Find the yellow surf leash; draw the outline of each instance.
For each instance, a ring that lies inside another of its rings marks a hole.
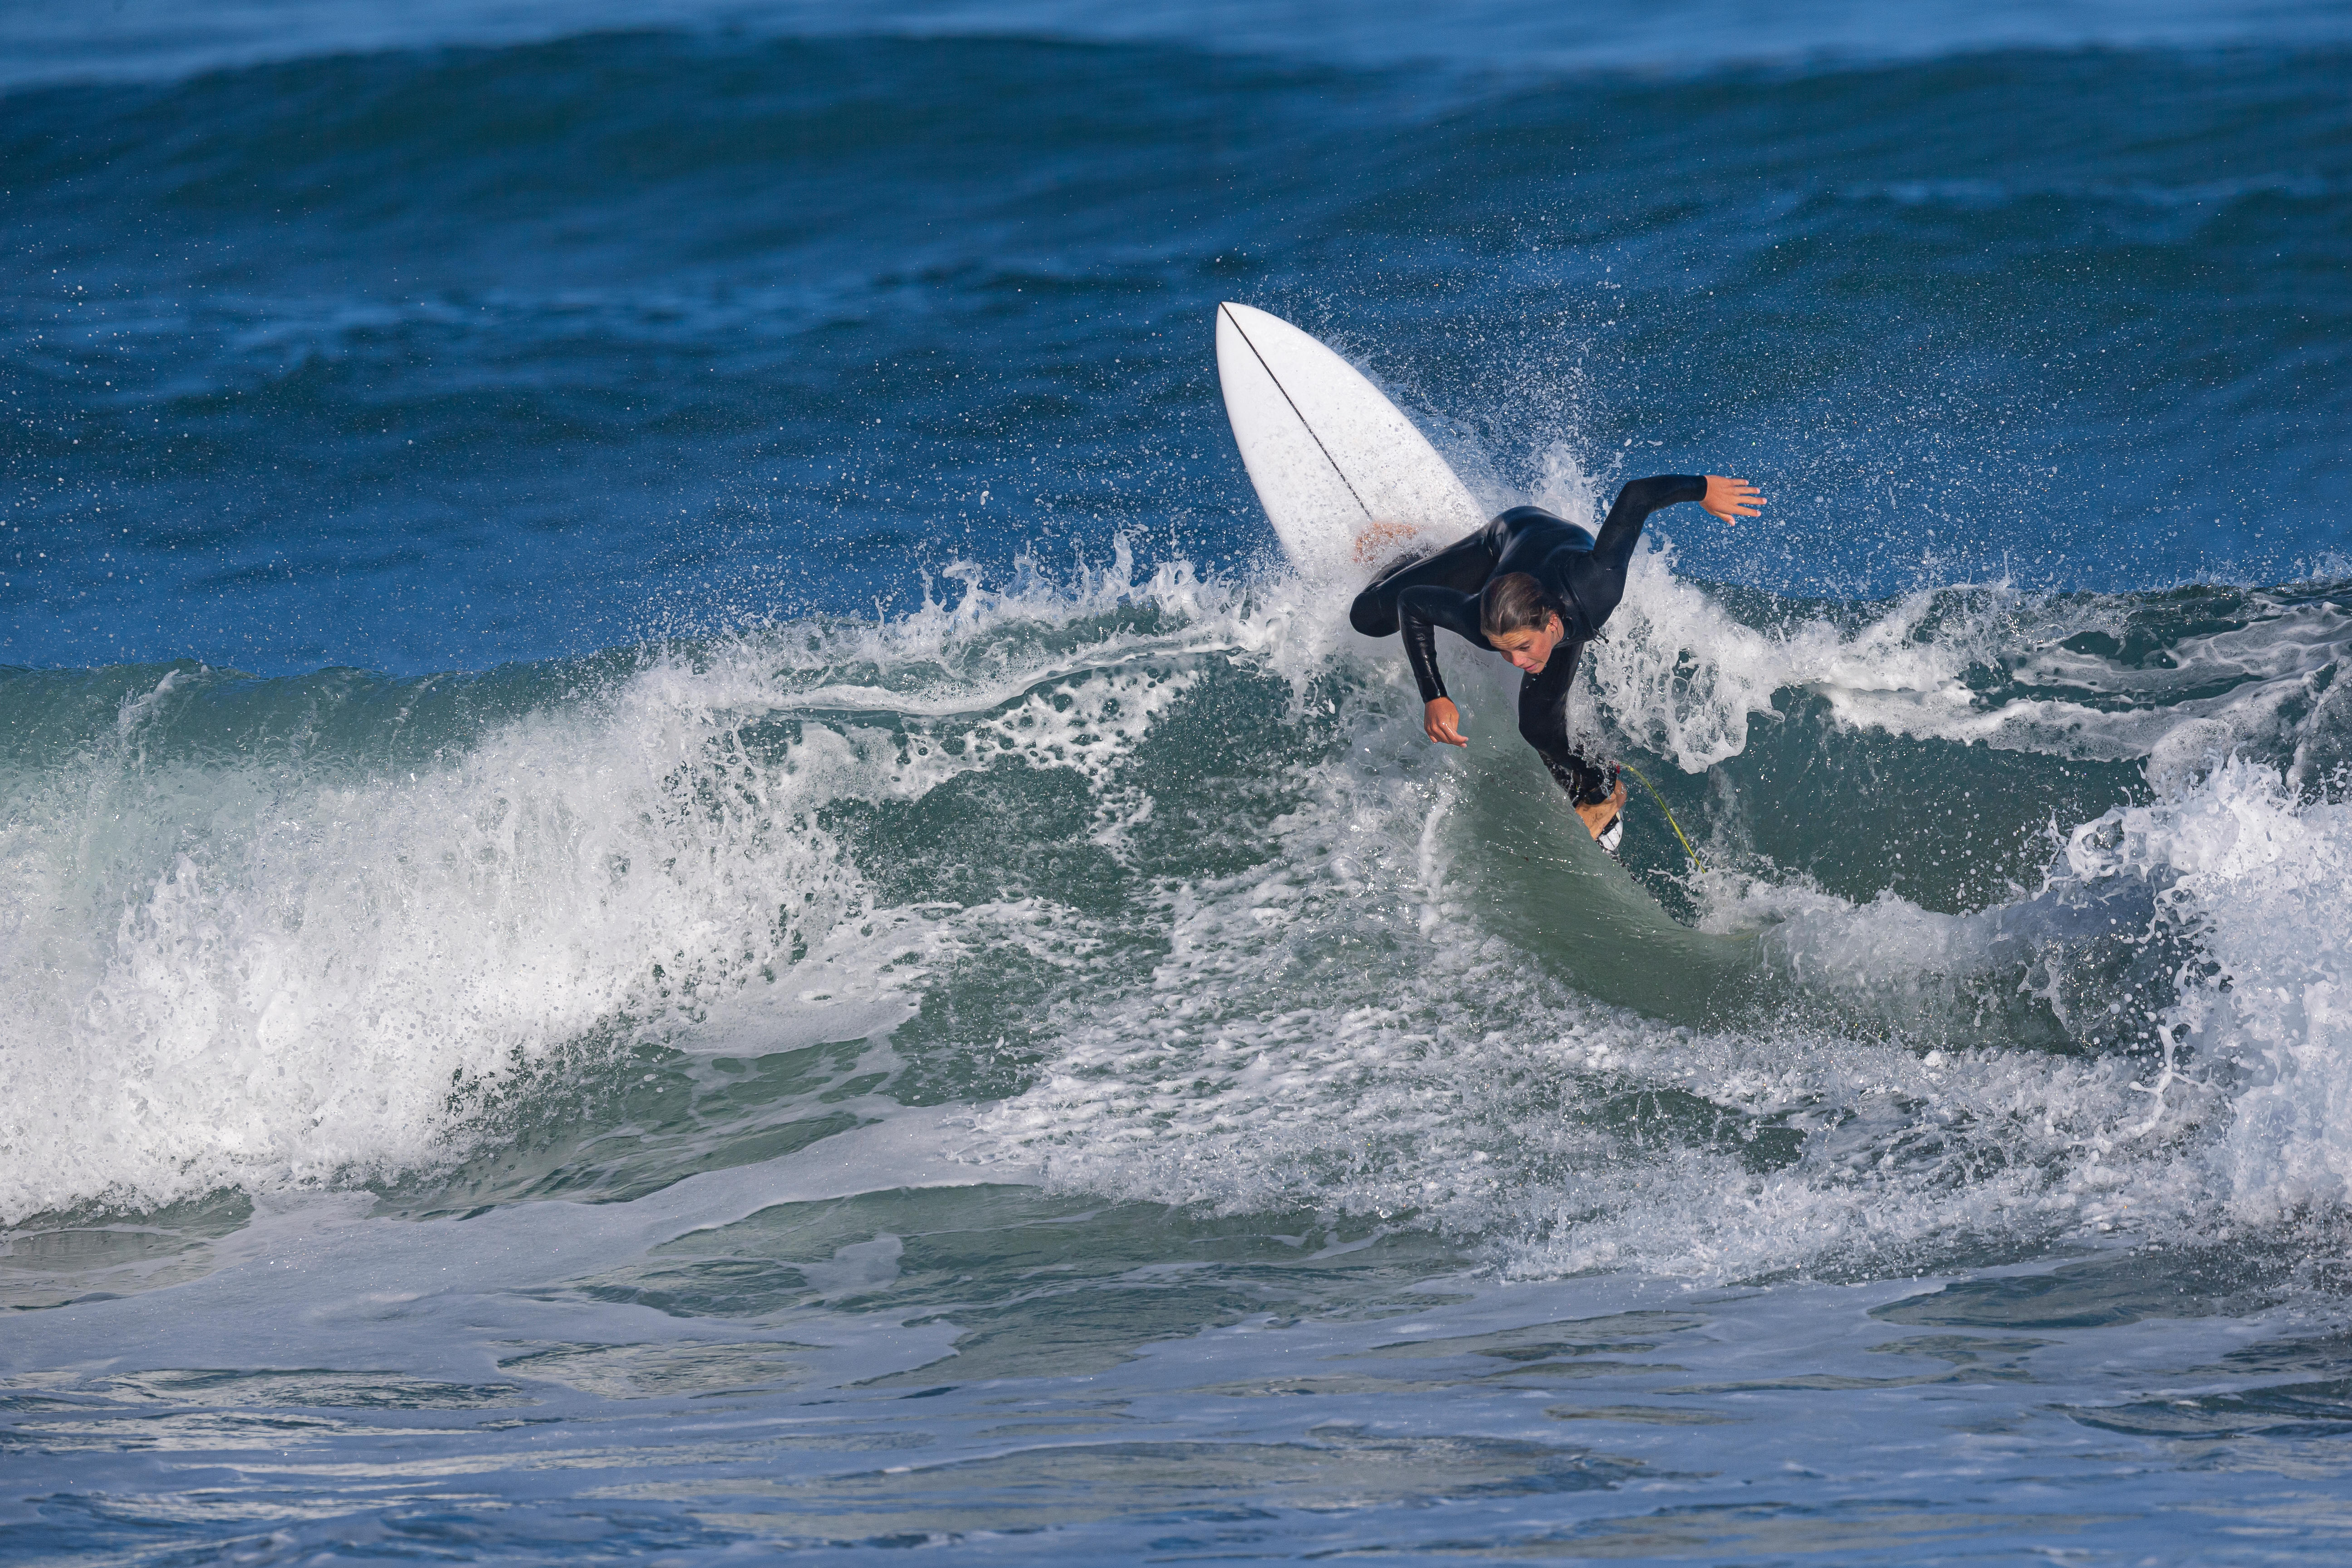
[[[1618,763],[1642,783],[1660,807],[1681,845],[1693,862],[1695,868],[1704,874],[1705,868],[1687,839],[1664,798],[1644,774],[1632,764],[1622,760]]]

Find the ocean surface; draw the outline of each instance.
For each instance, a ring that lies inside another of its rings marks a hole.
[[[132,1564],[528,1562],[1219,1562],[2252,1564],[2352,1558],[2352,18],[2340,5],[1663,5],[1637,16],[1538,4],[799,4],[122,2],[0,12],[0,1561]],[[1636,793],[1620,865],[1592,847],[1513,729],[1507,669],[1449,644],[1471,748],[1428,747],[1400,652],[1345,630],[1342,589],[1287,569],[1231,445],[1213,372],[1213,310],[1232,298],[1324,335],[1414,414],[1483,501],[1585,514],[1649,472],[1745,475],[1771,498],[1754,523],[1662,512],[1578,698],[1583,724],[1656,784],[1698,854]]]

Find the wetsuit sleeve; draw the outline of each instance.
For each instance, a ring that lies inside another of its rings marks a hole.
[[[1705,476],[1656,476],[1629,482],[1619,492],[1596,539],[1592,552],[1597,563],[1622,570],[1629,561],[1646,517],[1659,509],[1682,502],[1703,500],[1706,483]]]
[[[1435,628],[1444,626],[1481,647],[1488,646],[1478,626],[1477,595],[1433,585],[1408,587],[1398,596],[1402,637],[1424,704],[1447,695],[1438,668],[1435,652]]]
[[[1380,637],[1401,631],[1424,703],[1446,695],[1435,659],[1433,627],[1446,626],[1482,647],[1488,647],[1477,626],[1476,596],[1495,566],[1498,548],[1491,524],[1430,555],[1394,565],[1359,595],[1349,610],[1350,624],[1364,636]],[[1408,596],[1419,606],[1417,612],[1407,608]]]

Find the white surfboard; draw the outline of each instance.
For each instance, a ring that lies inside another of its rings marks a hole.
[[[1219,306],[1216,332],[1219,377],[1231,424],[1251,481],[1289,558],[1305,572],[1360,581],[1406,551],[1435,548],[1459,539],[1487,521],[1483,510],[1419,429],[1356,369],[1312,336],[1276,316],[1246,305],[1226,302]]]

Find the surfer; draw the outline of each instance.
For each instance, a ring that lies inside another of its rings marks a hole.
[[[1621,600],[1632,553],[1647,516],[1664,506],[1693,500],[1728,524],[1758,514],[1764,499],[1749,481],[1716,476],[1660,476],[1631,481],[1620,490],[1597,537],[1533,505],[1512,508],[1467,537],[1433,553],[1394,564],[1356,598],[1350,609],[1351,625],[1368,637],[1401,632],[1424,704],[1424,731],[1432,742],[1465,746],[1457,711],[1438,673],[1434,630],[1443,626],[1478,647],[1500,650],[1522,674],[1518,705],[1518,731],[1538,753],[1596,840],[1614,826],[1627,794],[1614,763],[1595,763],[1575,749],[1568,727],[1568,700],[1584,646],[1595,637]]]

